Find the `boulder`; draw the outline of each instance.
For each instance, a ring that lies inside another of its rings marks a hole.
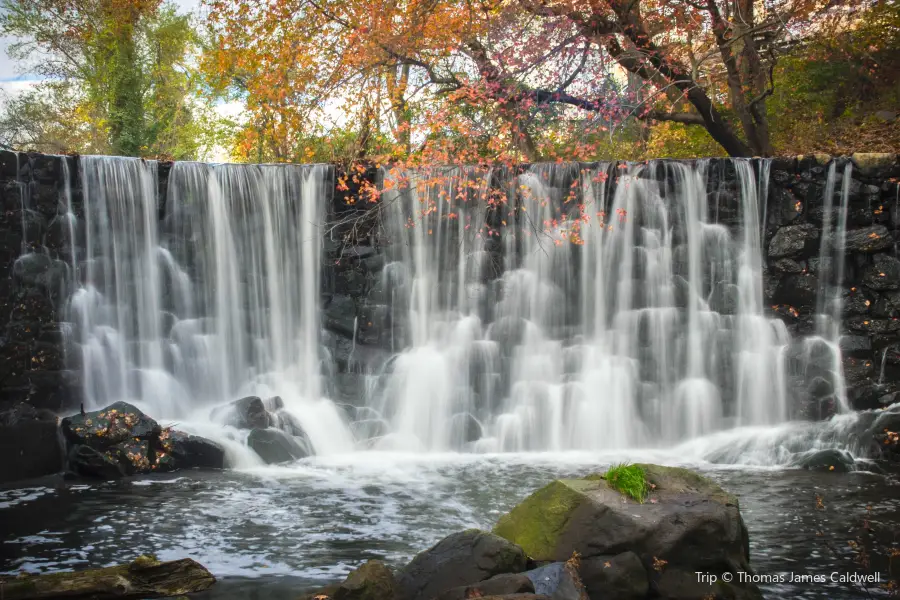
[[[535,585],[527,574],[513,574],[509,573],[495,576],[475,584],[452,588],[435,596],[434,600],[465,600],[473,598],[482,598],[486,596],[504,596],[510,594],[535,593]]]
[[[39,477],[59,472],[63,467],[64,452],[60,436],[57,417],[49,411],[35,408],[29,404],[23,402],[16,405],[0,414],[0,483]]]
[[[116,446],[104,451],[82,444],[71,445],[68,455],[68,469],[77,475],[107,480],[120,478],[126,474],[125,461],[120,448]]]
[[[748,534],[740,514],[738,500],[709,479],[685,469],[639,464],[652,490],[647,502],[639,503],[613,489],[599,474],[580,479],[558,480],[534,493],[498,521],[494,533],[522,547],[531,558],[537,561],[563,561],[576,552],[585,560],[601,556],[615,556],[629,551],[638,556],[646,572],[658,575],[663,571],[685,573],[696,579],[695,571],[729,573],[750,572]],[[740,583],[737,579],[728,585],[727,595],[736,598],[761,598],[756,586]],[[721,582],[716,590],[705,584],[705,594],[723,593]],[[586,582],[588,593],[594,595],[590,582]]]
[[[888,409],[877,412],[877,417],[864,435],[864,439],[870,443],[870,455],[874,458],[895,461],[900,461],[900,406],[895,405]]]
[[[161,450],[158,462],[160,470],[172,470],[198,468],[221,469],[225,467],[225,452],[222,446],[205,438],[170,429],[166,429],[160,434]]]
[[[773,237],[769,245],[768,254],[769,258],[775,259],[793,257],[802,257],[811,256],[818,251],[820,232],[813,224],[804,223],[804,224],[786,226],[779,229]]]
[[[801,453],[795,456],[790,462],[790,466],[807,470],[827,472],[832,471],[842,473],[849,472],[855,470],[855,462],[853,458],[849,453],[836,449],[827,449],[823,450],[817,450]]]
[[[299,600],[395,600],[397,596],[397,583],[391,570],[380,561],[376,560],[370,560],[351,572],[342,583],[325,587],[302,596]]]
[[[420,553],[406,566],[397,573],[401,600],[430,600],[439,594],[453,588],[480,583],[497,575],[508,573],[520,573],[526,571],[528,562],[523,548],[496,535],[475,529],[471,529],[448,536],[429,549]]]
[[[224,448],[214,442],[201,437],[170,429],[163,429],[152,419],[130,404],[117,402],[101,410],[76,415],[63,419],[61,428],[68,445],[68,466],[70,471],[81,476],[109,479],[132,475],[189,468],[224,468]]]
[[[581,560],[580,573],[583,582],[588,592],[590,600],[604,600],[612,597],[618,600],[639,600],[647,597],[650,586],[650,580],[649,575],[640,558],[633,552],[629,551],[613,556],[598,556]]]
[[[267,410],[265,404],[262,399],[256,396],[250,396],[236,400],[225,406],[214,408],[211,414],[212,418],[225,424],[240,429],[263,429],[274,425],[273,419]]]
[[[130,439],[147,440],[158,437],[161,429],[157,422],[132,405],[124,402],[117,402],[103,409],[67,417],[62,420],[61,427],[64,437],[70,445],[84,445],[101,450],[115,445]]]
[[[253,429],[247,439],[247,445],[252,449],[268,464],[291,462],[309,456],[309,452],[300,445],[294,437],[278,429],[270,428],[266,429]]]
[[[548,596],[554,600],[588,600],[588,596],[581,578],[579,574],[578,561],[570,560],[566,562],[552,563],[530,571],[525,574],[533,583],[535,592]]]
[[[150,556],[141,556],[129,564],[75,572],[64,572],[36,575],[23,575],[0,580],[4,600],[34,600],[56,598],[133,599],[181,596],[210,588],[216,581],[213,575],[203,566],[191,559],[184,559],[166,562],[161,562]]]

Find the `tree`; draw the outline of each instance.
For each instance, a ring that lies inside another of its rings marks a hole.
[[[198,94],[198,82],[188,65],[198,40],[188,17],[177,14],[174,7],[156,0],[0,0],[0,31],[21,39],[10,47],[10,56],[44,79],[30,93],[8,100],[0,125],[0,132],[7,144],[57,152],[70,151],[119,154],[134,156],[155,155],[195,158],[203,141],[202,132],[211,124]]]
[[[801,0],[583,0],[210,0],[210,28],[216,43],[205,64],[220,86],[246,99],[259,131],[266,130],[272,142],[286,150],[290,136],[322,118],[325,104],[339,97],[342,112],[388,131],[400,156],[430,151],[447,154],[446,140],[469,138],[488,145],[465,154],[522,157],[531,160],[554,157],[552,148],[568,148],[567,157],[588,157],[597,147],[597,140],[627,119],[685,124],[703,128],[728,155],[736,156],[773,154],[767,103],[773,92],[773,73],[779,52],[818,27],[824,16],[845,9],[844,0],[823,3]]]

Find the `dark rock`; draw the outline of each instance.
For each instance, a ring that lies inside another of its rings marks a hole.
[[[779,228],[796,220],[802,211],[802,202],[788,190],[779,186],[772,189],[769,205],[768,218],[768,226],[774,228]],[[782,172],[782,178],[789,175]]]
[[[893,237],[885,226],[881,225],[873,225],[873,226],[847,231],[843,245],[836,240],[832,240],[832,246],[839,250],[849,253],[871,253],[884,251],[892,247],[894,243]]]
[[[872,424],[865,434],[863,439],[869,442],[869,453],[872,458],[895,461],[900,461],[900,406],[895,406],[890,409],[877,412],[877,416]]]
[[[395,600],[397,596],[397,584],[392,571],[379,560],[370,560],[351,572],[343,582],[337,586],[306,596],[313,598],[324,596],[336,600]]]
[[[440,593],[453,588],[475,584],[500,574],[524,572],[527,568],[527,558],[522,548],[496,535],[472,529],[450,535],[431,548],[420,553],[406,566],[397,573],[401,600],[430,600]]]
[[[107,480],[120,478],[126,475],[125,460],[119,448],[115,446],[105,451],[99,450],[83,444],[74,444],[70,449],[68,456],[68,466],[70,470],[81,476],[96,478]]]
[[[649,574],[656,558],[667,561],[667,570],[689,573],[696,579],[695,571],[737,572],[750,570],[748,534],[740,514],[737,498],[706,478],[685,469],[640,464],[653,488],[649,502],[637,503],[611,487],[598,474],[575,480],[558,480],[536,492],[499,520],[493,532],[522,546],[529,556],[536,561],[561,561],[578,552],[582,559],[613,555],[629,550],[637,554]],[[761,598],[759,590],[751,584],[736,580],[729,586],[729,593],[739,598]]]
[[[885,254],[877,254],[874,258],[874,263],[864,270],[862,278],[863,284],[871,289],[878,290],[897,290],[900,286],[900,260],[892,256]]]
[[[534,592],[548,596],[555,600],[587,600],[588,596],[586,590],[574,561],[554,563],[526,572],[527,576],[534,585]]]
[[[291,462],[305,457],[310,454],[290,435],[278,429],[253,429],[247,439],[247,445],[252,449],[268,464]]]
[[[355,335],[356,331],[357,317],[357,308],[356,303],[350,296],[344,295],[334,295],[326,305],[323,316],[323,323],[326,328],[337,333],[352,339]]]
[[[779,229],[773,237],[769,245],[768,254],[769,258],[806,257],[814,254],[818,251],[820,233],[819,229],[812,225],[805,224],[786,226]]]
[[[225,467],[225,452],[222,446],[208,439],[179,431],[167,429],[163,431],[160,437],[162,455],[159,460],[160,470],[167,470],[200,468],[221,469]]]
[[[0,414],[0,483],[33,478],[60,472],[63,467],[63,459],[64,455],[56,416],[48,411],[35,408],[29,404],[20,403]]]
[[[807,387],[807,390],[811,397],[816,398],[822,398],[830,396],[834,393],[834,387],[832,382],[823,377],[818,376],[813,378]]]
[[[527,574],[501,574],[475,584],[452,588],[435,596],[435,600],[464,600],[494,596],[505,596],[509,594],[535,593],[535,586]]]
[[[848,319],[846,323],[848,328],[853,331],[863,332],[869,335],[883,335],[900,331],[900,320],[896,319],[881,319],[869,318],[862,316],[853,316]]]
[[[649,589],[649,576],[640,559],[635,553],[630,551],[613,556],[599,556],[581,560],[580,573],[588,593],[590,600],[604,600],[614,598],[618,600],[638,600],[647,597]]]
[[[843,290],[842,295],[843,311],[844,315],[861,315],[869,312],[874,298],[871,292],[864,291],[859,288],[854,288],[851,290]]]
[[[850,454],[836,449],[828,449],[826,450],[818,450],[802,453],[794,457],[791,461],[790,465],[797,468],[816,471],[832,471],[844,473],[849,472],[854,470],[854,460]]]
[[[818,291],[818,278],[810,274],[786,275],[781,281],[774,295],[774,300],[779,304],[785,304],[797,308],[811,308],[816,306]]]
[[[65,439],[72,445],[85,445],[100,450],[110,447],[130,439],[147,440],[158,437],[161,429],[157,422],[132,405],[124,402],[117,402],[103,409],[67,417],[62,420],[61,427]]]
[[[870,356],[872,348],[871,338],[867,336],[855,335],[843,335],[840,339],[839,345],[842,353],[846,355],[861,356]]]
[[[794,274],[803,272],[806,268],[803,262],[799,262],[795,260],[786,258],[776,260],[772,264],[772,269],[781,273]]]
[[[275,424],[262,399],[256,396],[248,396],[232,402],[228,405],[215,408],[211,413],[211,418],[238,429],[263,429]]]

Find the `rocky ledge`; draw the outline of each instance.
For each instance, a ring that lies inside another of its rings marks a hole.
[[[634,465],[628,468],[643,475],[646,493],[639,501],[621,492],[601,474],[576,479],[555,481],[532,494],[499,521],[493,531],[468,530],[450,535],[395,572],[378,561],[370,561],[354,571],[342,582],[301,596],[305,600],[463,600],[469,598],[519,600],[641,600],[645,598],[747,600],[761,598],[760,590],[750,583],[740,583],[739,572],[750,573],[748,533],[742,519],[737,498],[706,478],[688,470],[654,465]],[[699,581],[696,572],[736,575],[731,583]]]

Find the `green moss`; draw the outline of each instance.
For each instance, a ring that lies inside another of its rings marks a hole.
[[[650,486],[646,478],[646,473],[644,468],[639,465],[620,464],[610,467],[603,477],[609,486],[616,490],[642,504],[650,493]]]
[[[531,557],[536,560],[554,560],[559,538],[572,514],[586,499],[583,493],[589,489],[598,487],[596,482],[585,480],[559,480],[551,483],[532,494],[510,512],[502,517],[494,528],[493,533],[518,545]]]

